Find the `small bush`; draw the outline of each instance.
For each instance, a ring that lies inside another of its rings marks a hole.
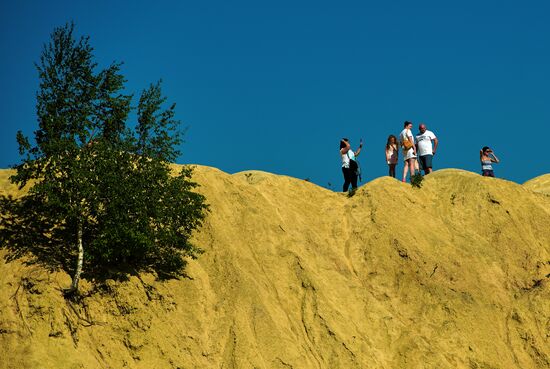
[[[424,177],[421,173],[417,173],[413,175],[412,175],[410,180],[411,182],[412,187],[420,188],[422,187],[422,183],[424,179]]]

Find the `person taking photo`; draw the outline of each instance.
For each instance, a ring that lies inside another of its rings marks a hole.
[[[342,164],[342,170],[344,178],[343,192],[347,192],[350,185],[353,192],[357,187],[358,169],[358,165],[356,161],[356,157],[360,154],[363,144],[361,138],[359,146],[355,152],[351,148],[350,141],[346,138],[340,139],[340,152]]]

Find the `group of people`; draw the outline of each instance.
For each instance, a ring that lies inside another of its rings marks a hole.
[[[404,127],[398,138],[394,135],[389,135],[385,148],[385,154],[386,160],[389,170],[389,176],[396,178],[396,168],[399,158],[399,152],[401,151],[403,155],[404,163],[402,182],[406,182],[408,173],[412,178],[417,172],[424,171],[425,176],[432,172],[432,162],[437,150],[439,142],[436,136],[432,131],[428,130],[424,123],[419,124],[419,132],[415,135],[412,134],[413,122],[404,121]],[[344,180],[343,191],[347,192],[351,184],[352,191],[357,188],[357,181],[359,173],[359,167],[356,158],[360,154],[363,144],[361,139],[358,149],[353,151],[347,138],[340,139],[340,152],[342,163],[342,169]],[[489,147],[485,146],[480,151],[480,159],[482,167],[482,175],[486,176],[495,177],[492,164],[500,161]]]

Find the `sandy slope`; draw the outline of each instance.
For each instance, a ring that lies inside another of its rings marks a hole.
[[[388,178],[379,178],[362,187],[352,199],[301,180],[254,171],[229,175],[213,168],[197,167],[195,175],[211,206],[212,213],[196,239],[206,252],[197,260],[189,262],[189,278],[158,283],[150,274],[120,284],[112,283],[84,298],[81,304],[66,303],[58,291],[70,282],[65,274],[49,274],[38,267],[25,267],[18,263],[0,264],[0,368],[439,368],[550,368],[550,197],[514,183],[457,170],[440,170],[429,176],[420,190]],[[84,292],[90,292],[90,286],[84,282]]]
[[[530,190],[550,195],[550,174],[545,174],[532,179],[524,183],[524,186],[530,189]]]

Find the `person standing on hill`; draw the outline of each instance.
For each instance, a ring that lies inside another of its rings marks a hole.
[[[406,182],[407,172],[411,171],[410,172],[411,178],[415,173],[416,158],[417,154],[413,135],[411,131],[413,124],[408,121],[404,121],[404,128],[401,132],[399,136],[400,141],[403,149],[404,161],[404,166],[403,173],[402,182]]]
[[[494,153],[489,147],[485,146],[480,151],[480,160],[482,167],[482,176],[495,177],[492,165],[492,163],[499,163],[499,160]]]
[[[344,178],[343,192],[347,192],[350,185],[353,192],[357,187],[358,165],[355,159],[360,153],[363,145],[361,139],[358,149],[354,152],[351,148],[349,141],[346,137],[340,140],[340,152],[342,163],[342,170]]]
[[[433,132],[426,129],[426,124],[422,123],[419,126],[419,132],[416,136],[417,145],[418,159],[420,163],[420,167],[424,170],[424,174],[426,175],[432,172],[432,159],[436,152],[438,145],[438,140]],[[433,148],[431,147],[433,142]]]
[[[398,162],[399,150],[396,136],[390,135],[387,140],[387,143],[385,149],[386,160],[389,167],[389,176],[395,178],[396,174],[395,169]]]

